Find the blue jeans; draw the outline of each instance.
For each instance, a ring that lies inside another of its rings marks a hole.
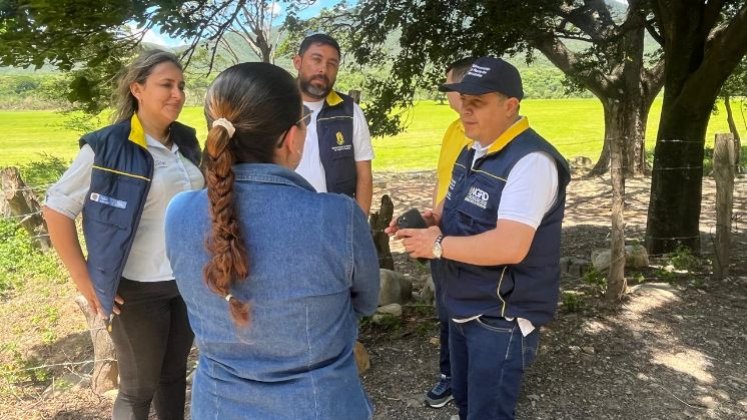
[[[435,299],[437,312],[439,323],[440,341],[439,364],[439,372],[447,377],[451,377],[451,372],[449,346],[449,318],[445,303],[444,288],[445,276],[441,266],[442,260],[430,259],[431,269],[431,274],[433,279],[435,292]]]
[[[508,321],[502,318],[484,317],[464,323],[450,322],[450,346],[452,373],[452,392],[459,411],[460,420],[514,419],[515,407],[518,397],[525,368],[531,365],[536,355],[539,342],[539,327],[526,337],[523,336],[516,321]]]

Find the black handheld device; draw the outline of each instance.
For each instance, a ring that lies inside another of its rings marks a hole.
[[[397,227],[400,229],[412,228],[417,229],[424,229],[428,227],[426,222],[417,208],[411,208],[403,214],[397,219]],[[421,258],[416,259],[421,265],[426,263],[428,259]]]
[[[415,208],[411,208],[403,214],[397,219],[397,226],[399,229],[412,228],[419,229],[423,229],[427,228],[427,224],[421,214],[419,210]]]

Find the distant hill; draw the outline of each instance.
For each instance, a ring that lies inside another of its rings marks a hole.
[[[567,96],[564,84],[565,75],[538,51],[534,51],[532,63],[526,64],[525,56],[503,57],[519,68],[523,76],[525,93],[528,98],[558,98]],[[23,97],[13,97],[31,94],[29,79],[45,79],[61,73],[51,66],[47,65],[38,70],[7,67],[0,67],[0,97],[9,102],[23,102]],[[199,98],[203,90],[219,71],[231,65],[234,59],[226,49],[220,48],[211,75],[205,76],[209,57],[203,50],[194,57],[189,69],[188,85],[197,91],[190,97]],[[343,68],[338,77],[338,86],[343,90],[350,88],[360,88],[365,74],[370,74],[365,68],[356,75]],[[259,57],[236,35],[230,33],[227,37],[233,49],[238,55],[241,61],[258,61]],[[627,4],[617,0],[606,0],[613,16],[621,20],[627,9]],[[295,74],[290,55],[276,56],[274,63]],[[396,54],[399,49],[397,35],[393,34],[386,41],[387,49]],[[589,44],[576,40],[570,40],[565,43],[573,52],[585,49]],[[644,46],[646,53],[654,52],[659,45],[647,35]],[[590,92],[574,92],[572,96],[590,97]],[[181,46],[171,50],[179,55],[186,47]],[[168,49],[169,48],[152,44],[145,44],[149,47]],[[352,60],[351,56],[345,59]]]

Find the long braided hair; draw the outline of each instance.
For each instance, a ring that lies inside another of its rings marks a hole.
[[[298,87],[290,74],[279,67],[266,63],[243,63],[231,67],[220,73],[207,91],[204,110],[209,130],[206,145],[205,164],[207,191],[210,207],[212,229],[206,240],[206,246],[210,259],[203,269],[204,279],[211,290],[228,299],[232,318],[238,326],[246,326],[250,321],[249,304],[231,295],[232,286],[245,280],[249,273],[250,264],[245,240],[247,233],[241,231],[234,195],[234,174],[232,166],[237,163],[273,163],[277,143],[290,127],[298,121],[302,103]],[[212,123],[221,118],[228,120],[235,129],[232,136],[226,127]]]

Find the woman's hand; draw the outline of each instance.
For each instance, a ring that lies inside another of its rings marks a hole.
[[[121,307],[125,302],[121,295],[117,294],[116,293],[114,300],[115,304],[113,306],[113,310],[112,310],[114,314],[119,315],[121,312]]]
[[[88,304],[89,310],[93,316],[98,315],[104,316],[103,310],[99,301],[97,297],[91,281],[89,278],[82,279],[74,278],[73,280],[79,293],[85,298]]]

